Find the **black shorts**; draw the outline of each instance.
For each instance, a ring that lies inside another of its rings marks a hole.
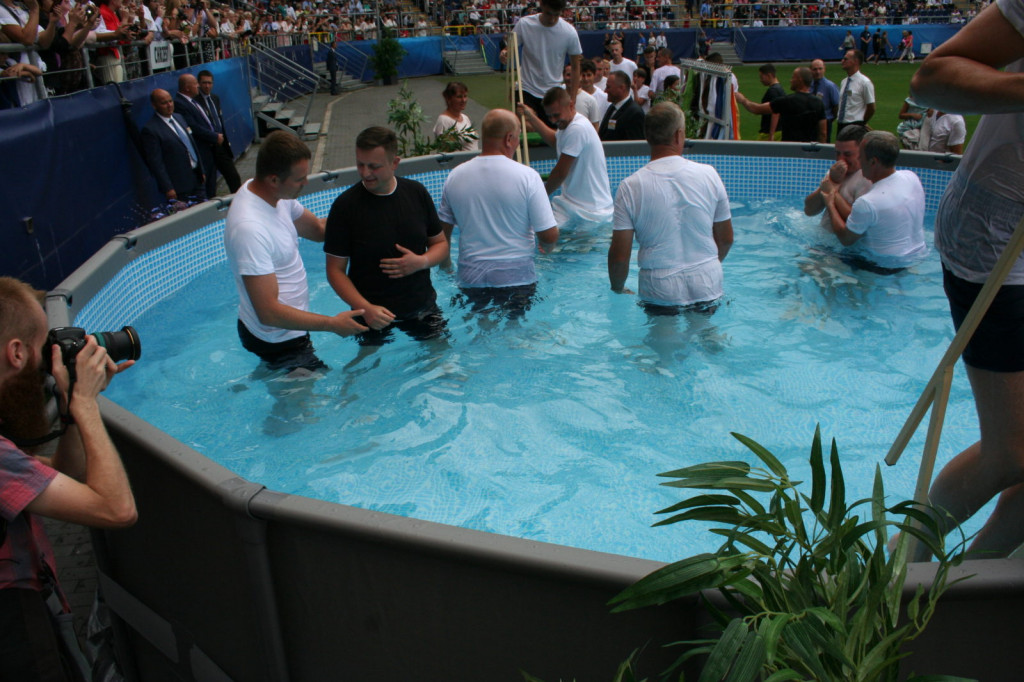
[[[990,371],[1006,373],[1024,371],[1024,285],[1005,285],[1000,288],[963,353],[964,362],[969,366]],[[983,285],[960,279],[943,266],[943,283],[955,327],[958,331]]]
[[[716,311],[721,303],[721,298],[710,301],[701,302],[685,305],[662,305],[644,301],[640,301],[640,305],[648,315],[655,316],[677,316],[686,313],[696,313],[710,315]]]
[[[356,336],[356,340],[360,346],[381,346],[392,341],[391,336],[392,330],[396,328],[402,331],[417,341],[421,341],[439,338],[447,335],[447,322],[436,303],[432,303],[414,314],[394,319],[391,325],[379,330],[371,329]],[[356,318],[362,325],[367,326],[365,320],[361,318]]]
[[[470,287],[460,288],[461,294],[453,299],[453,304],[469,304],[473,312],[489,312],[496,309],[503,313],[510,319],[515,319],[523,316],[531,307],[535,300],[536,289],[537,283],[505,287]]]
[[[258,338],[250,332],[241,320],[237,320],[237,328],[239,337],[244,348],[261,358],[271,370],[286,369],[290,371],[300,368],[312,371],[329,369],[327,365],[316,356],[308,332],[303,336],[277,343],[267,342]]]

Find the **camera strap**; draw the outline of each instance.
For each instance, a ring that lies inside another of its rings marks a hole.
[[[62,436],[66,433],[68,426],[75,423],[70,411],[70,403],[73,394],[74,380],[73,375],[70,379],[68,394],[68,406],[66,410],[59,412],[59,417],[61,424],[59,428],[43,436],[25,439],[21,438],[11,438],[5,435],[20,449],[35,447],[46,443]],[[58,409],[61,404],[58,385],[54,381],[51,387],[51,391],[57,403]],[[0,428],[0,433],[2,433],[2,428]]]

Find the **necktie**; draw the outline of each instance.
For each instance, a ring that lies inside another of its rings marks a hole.
[[[612,118],[615,111],[618,105],[616,104],[610,104],[603,118],[599,127],[599,136],[606,134],[609,122]]]
[[[212,131],[214,129],[213,125],[203,106],[200,106],[196,100],[190,100],[193,105],[200,113]]]
[[[191,141],[185,131],[172,116],[169,120],[171,127],[187,149],[192,167],[194,168],[197,163],[197,156]]]
[[[845,82],[845,86],[841,98],[840,106],[837,119],[839,123],[845,123],[845,112],[849,94],[850,84],[850,80],[848,77]]]
[[[214,131],[218,133],[222,132],[218,116],[212,100],[212,96],[206,95],[204,99],[208,116],[213,126]]]

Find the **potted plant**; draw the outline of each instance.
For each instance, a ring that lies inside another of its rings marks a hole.
[[[398,67],[406,52],[397,39],[393,29],[382,27],[378,41],[373,47],[373,51],[369,58],[369,62],[374,72],[374,78],[390,86],[398,75]]]
[[[765,466],[756,468],[744,461],[723,461],[699,464],[660,475],[673,479],[663,485],[705,491],[659,512],[672,515],[655,525],[665,525],[690,520],[710,521],[725,525],[711,530],[725,539],[717,552],[694,556],[656,570],[616,596],[611,602],[616,611],[663,603],[698,593],[714,621],[714,633],[706,639],[681,643],[689,646],[670,671],[678,680],[681,664],[695,656],[704,656],[700,682],[762,680],[896,681],[901,659],[908,655],[903,645],[922,633],[948,583],[949,569],[961,562],[962,553],[946,553],[943,540],[935,538],[933,512],[910,500],[886,507],[880,470],[876,467],[872,497],[848,504],[838,450],[833,440],[827,475],[822,448],[820,429],[816,429],[810,455],[811,494],[801,492],[783,464],[768,450],[745,436],[734,434]],[[926,543],[938,559],[936,577],[930,585],[920,585],[904,611],[901,601],[911,538]],[[887,552],[888,532],[893,526],[901,532],[891,552]],[[715,605],[704,592],[717,590],[725,600]],[[929,680],[955,680],[960,678],[931,676]],[[769,495],[766,505],[756,498],[761,493]]]

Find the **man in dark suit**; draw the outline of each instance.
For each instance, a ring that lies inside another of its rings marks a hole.
[[[143,128],[141,137],[146,162],[156,180],[159,191],[170,201],[193,203],[204,200],[204,169],[196,141],[189,132],[187,123],[183,117],[174,112],[175,105],[170,93],[161,89],[156,89],[150,95],[155,114]]]
[[[644,139],[644,122],[645,116],[643,110],[632,97],[630,79],[623,71],[615,71],[609,75],[606,89],[609,105],[601,122],[598,132],[601,141],[640,140]]]
[[[221,142],[215,145],[213,150],[216,167],[225,180],[231,194],[235,194],[241,185],[241,179],[235,167],[233,152],[228,141],[219,97],[212,92],[214,84],[214,76],[210,71],[204,70],[199,72],[198,76],[199,96],[198,100],[203,106],[214,127],[215,131],[221,135]]]
[[[197,144],[199,155],[206,173],[205,191],[208,198],[216,196],[216,166],[214,150],[223,140],[223,135],[215,132],[213,123],[198,99],[199,95],[198,81],[195,76],[185,73],[180,76],[178,82],[178,91],[174,98],[175,111],[185,119]]]

